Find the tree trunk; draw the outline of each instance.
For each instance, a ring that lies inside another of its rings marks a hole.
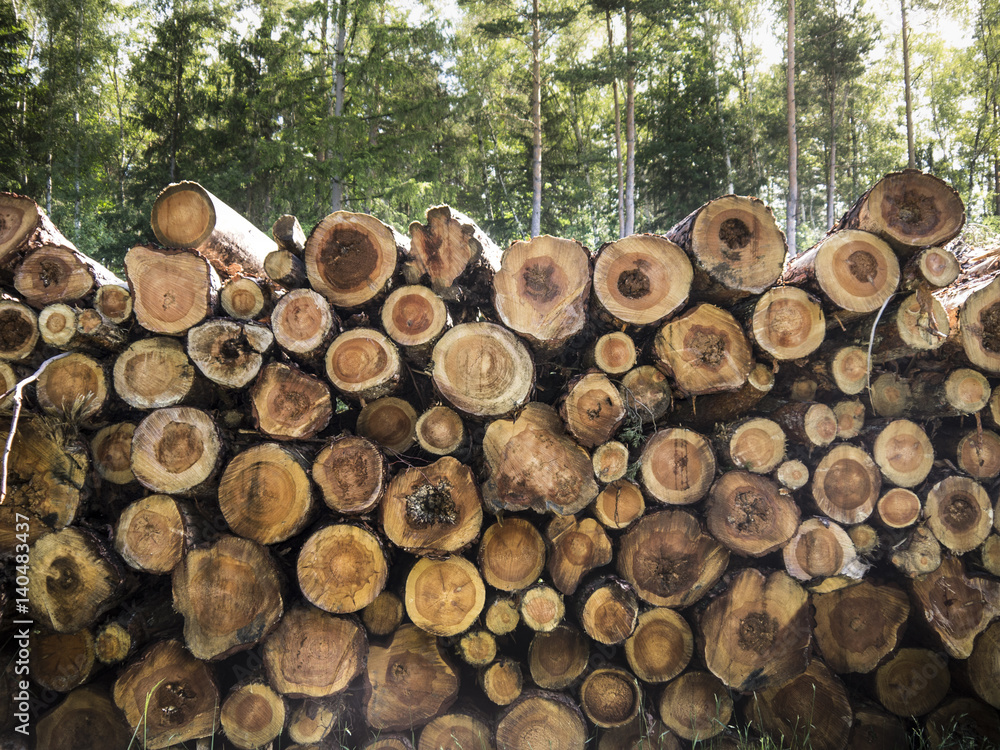
[[[621,143],[621,120],[619,100],[618,83],[614,53],[614,45],[611,16],[611,11],[609,7],[606,11],[606,23],[608,39],[609,67],[612,72],[612,83],[615,123],[615,140],[617,192],[618,234],[619,239],[624,238],[629,235],[625,230],[625,203],[624,196],[625,192],[623,176],[623,157]]]
[[[816,620],[814,637],[827,665],[836,673],[868,673],[873,671],[882,660],[897,648],[910,613],[910,605],[906,594],[896,585],[863,581],[829,593],[813,593],[812,598]]]
[[[123,281],[101,264],[77,251],[72,245],[68,247],[45,245],[31,251],[17,267],[14,276],[14,286],[28,304],[39,309],[46,305],[58,302],[74,302],[90,296],[94,289],[103,285],[124,285]]]
[[[443,334],[449,325],[449,317],[444,301],[429,288],[418,285],[410,285],[397,288],[388,297],[382,306],[381,313],[382,327],[391,339],[401,347],[406,358],[418,364],[426,364],[432,353],[434,344]]]
[[[798,150],[796,125],[795,78],[796,74],[795,57],[795,0],[787,0],[786,68],[786,90],[788,149],[789,153],[788,164],[789,181],[786,214],[786,238],[789,256],[794,259],[798,255],[797,236],[797,220],[799,209],[798,168]]]
[[[124,262],[130,290],[133,296],[133,309],[137,322],[149,332],[173,335],[182,334],[215,312],[221,283],[216,271],[205,258],[190,250],[162,250],[140,245],[132,248],[126,253]]]
[[[906,115],[907,146],[908,152],[908,169],[916,169],[914,130],[912,108],[912,94],[910,72],[909,37],[909,28],[907,18],[906,0],[900,0],[902,28],[901,29],[904,81],[904,95]]]
[[[625,236],[633,235],[635,229],[635,164],[636,148],[635,101],[636,53],[633,37],[633,10],[631,2],[626,2],[624,7],[626,32],[626,175],[625,198]]]

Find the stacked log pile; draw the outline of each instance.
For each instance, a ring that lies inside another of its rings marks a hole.
[[[291,215],[277,220],[269,238],[194,182],[171,185],[157,198],[151,223],[157,240],[128,250],[123,281],[76,250],[28,198],[0,195],[0,395],[34,375],[31,385],[3,398],[4,501],[0,508],[4,631],[30,618],[31,724],[38,748],[295,747],[418,750],[736,746],[744,729],[818,749],[908,747],[913,725],[937,739],[956,725],[1000,743],[1000,507],[1000,286],[997,257],[972,260],[956,250],[965,210],[952,188],[933,176],[907,170],[877,182],[814,249],[786,263],[786,243],[768,208],[756,199],[728,196],[708,203],[663,235],[634,235],[589,251],[576,241],[544,236],[499,250],[470,218],[442,205],[403,235],[370,216],[337,211],[306,234]],[[11,744],[19,738],[17,655],[4,659],[0,727]]]

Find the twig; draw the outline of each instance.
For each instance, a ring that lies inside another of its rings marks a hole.
[[[0,403],[12,393],[14,394],[14,406],[10,428],[2,459],[2,471],[0,471],[0,505],[2,505],[7,495],[7,489],[9,456],[12,450],[13,443],[20,414],[23,396],[23,389],[29,384],[37,380],[46,367],[55,361],[67,356],[72,352],[66,352],[46,359],[33,374],[17,383],[14,387],[0,396]]]
[[[867,380],[867,389],[870,397],[871,395],[871,383],[872,355],[875,333],[876,329],[881,317],[894,294],[890,294],[883,303],[872,325],[868,347],[866,372]]]

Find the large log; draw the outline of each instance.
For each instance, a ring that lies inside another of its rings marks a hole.
[[[189,250],[163,250],[147,246],[138,245],[127,251],[124,262],[130,291],[133,298],[133,309],[137,322],[144,328],[154,333],[177,335],[200,323],[215,311],[221,284],[218,274],[205,258]]]

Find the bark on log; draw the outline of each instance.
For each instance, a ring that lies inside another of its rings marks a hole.
[[[590,518],[578,519],[574,516],[555,516],[546,527],[546,536],[551,550],[548,562],[548,571],[553,583],[557,589],[567,596],[574,594],[580,581],[590,570],[611,563],[613,554],[611,541],[599,524]]]

